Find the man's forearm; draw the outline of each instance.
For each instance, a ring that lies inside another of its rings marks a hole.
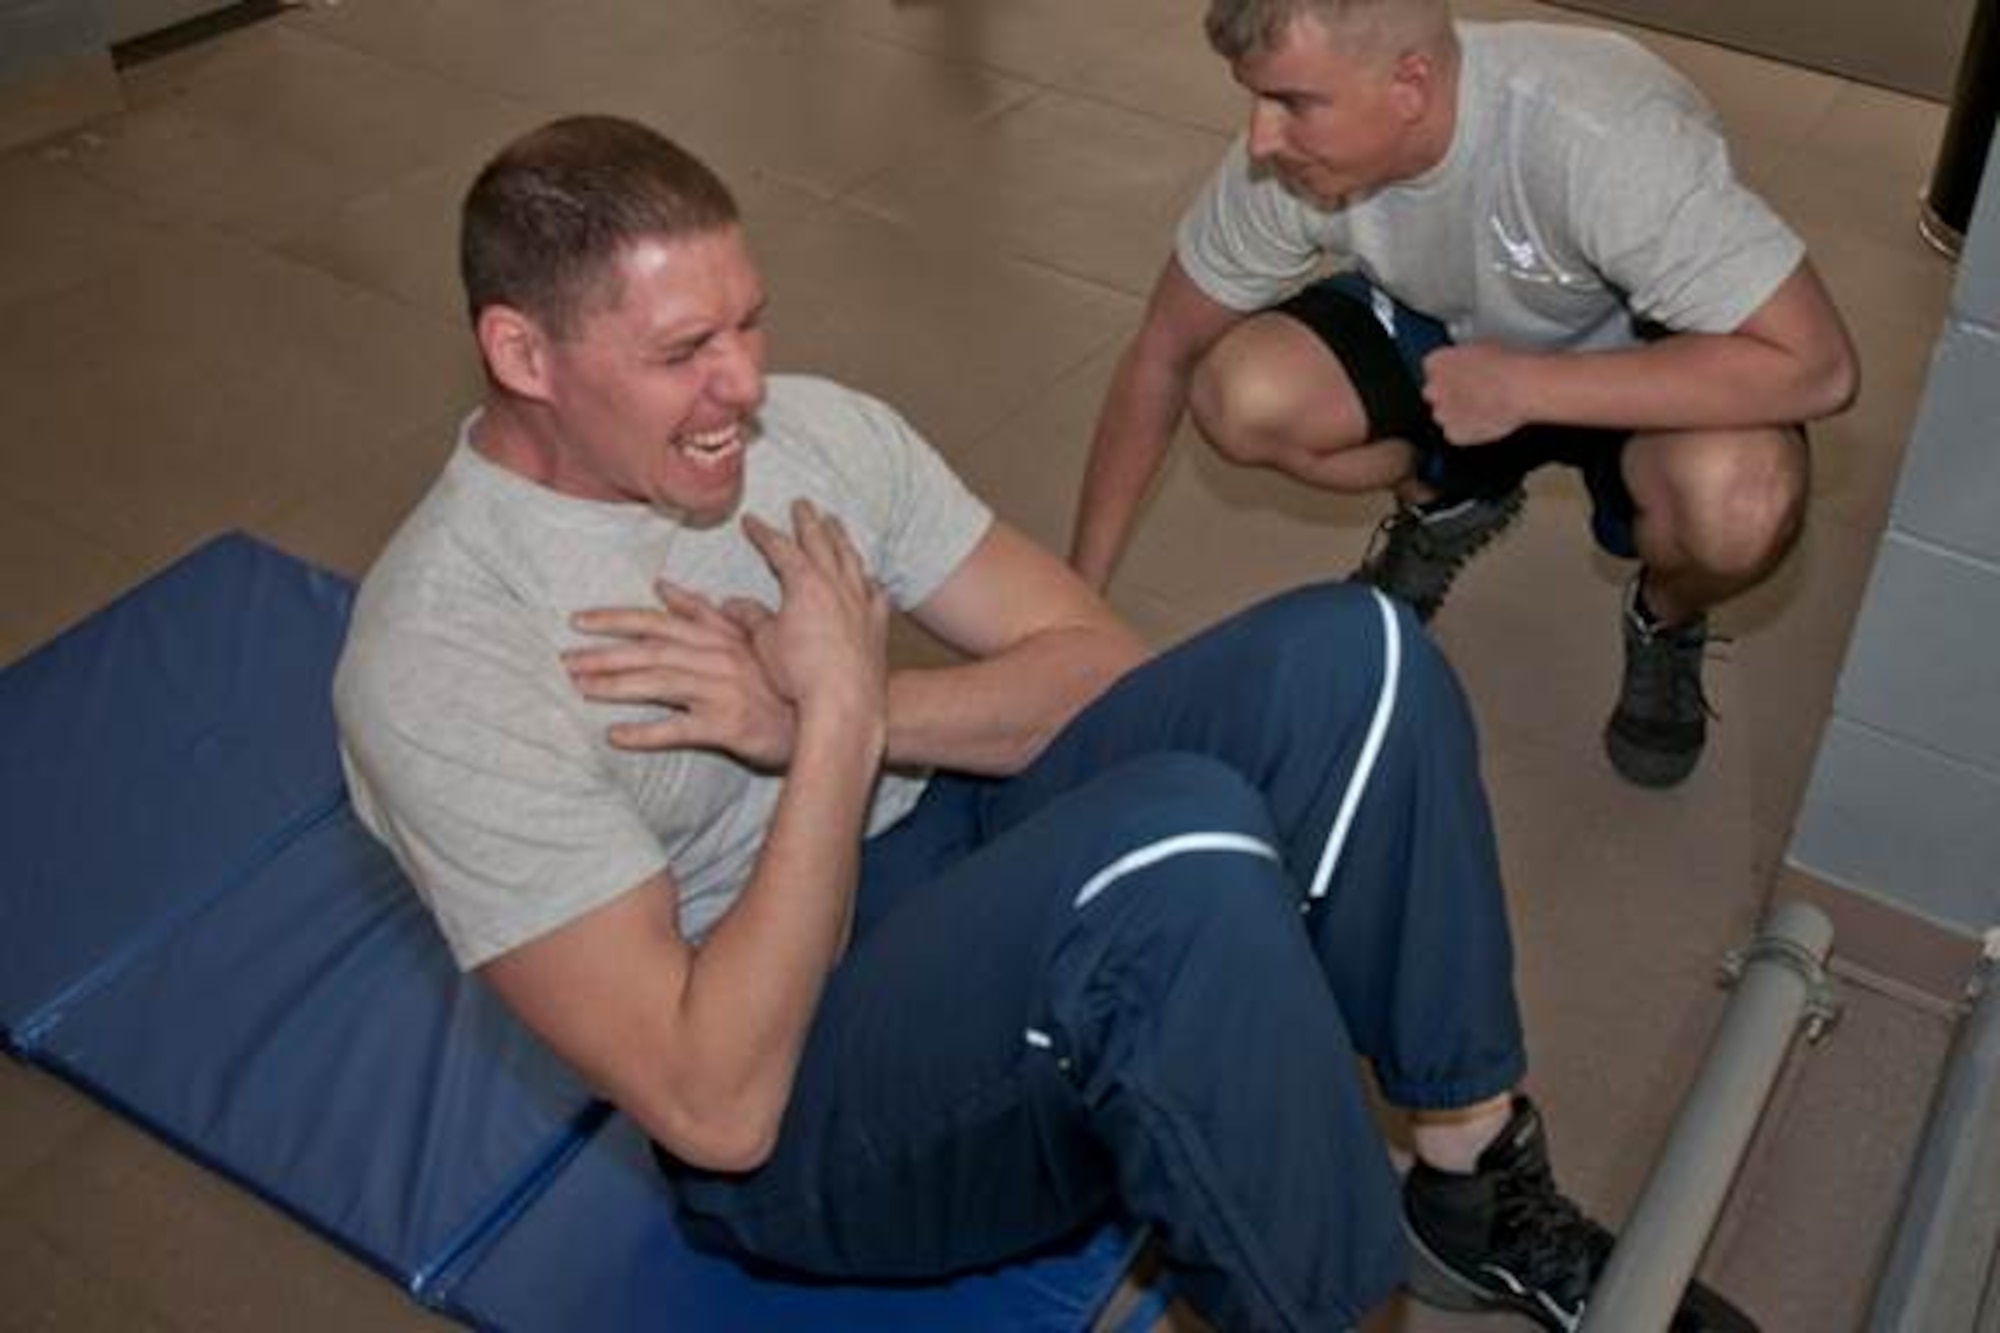
[[[1177,258],[1169,258],[1156,282],[1144,320],[1118,364],[1096,426],[1071,544],[1070,563],[1088,585],[1101,590],[1109,580],[1138,511],[1186,410],[1191,381],[1200,358],[1244,316],[1209,297],[1182,269]]]
[[[1127,540],[1139,506],[1160,468],[1171,439],[1184,413],[1187,400],[1187,374],[1183,369],[1146,361],[1138,344],[1128,349],[1115,375],[1093,437],[1071,543],[1070,562],[1087,584],[1101,590],[1107,583]]]
[[[695,954],[681,999],[685,1067],[707,1071],[709,1099],[749,1127],[749,1138],[767,1140],[775,1134],[825,981],[845,946],[852,916],[860,846],[883,745],[880,717],[802,724],[797,752],[751,876],[741,896]]]
[[[1809,261],[1803,261],[1733,333],[1678,333],[1644,345],[1617,351],[1538,355],[1479,343],[1436,351],[1426,361],[1425,396],[1448,439],[1473,444],[1501,437],[1525,422],[1647,430],[1725,429],[1789,425],[1817,419],[1843,409],[1853,399],[1858,377],[1852,344],[1837,310]]]
[[[1653,430],[1748,427],[1792,424],[1816,419],[1842,409],[1851,394],[1851,376],[1839,363],[1811,360],[1746,335],[1678,334],[1645,346],[1617,351],[1524,357],[1519,364],[1517,390],[1524,420],[1573,425]]]
[[[961,666],[900,671],[891,676],[888,762],[892,765],[947,768],[968,773],[1007,775],[1027,766],[1073,716],[1148,654],[1143,642],[1108,615],[1101,621],[1043,631],[994,657]]]

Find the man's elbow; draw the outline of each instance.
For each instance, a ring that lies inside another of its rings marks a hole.
[[[1816,420],[1843,412],[1853,404],[1858,393],[1860,376],[1857,358],[1846,336],[1835,334],[1827,340],[1827,344],[1801,359],[1796,393],[1801,420]]]
[[[754,1171],[770,1159],[777,1145],[777,1128],[774,1122],[769,1125],[736,1125],[721,1127],[703,1135],[702,1140],[683,1151],[675,1151],[673,1155],[690,1165],[706,1171],[734,1174]]]
[[[701,1170],[732,1174],[750,1172],[763,1165],[776,1149],[783,1109],[770,1110],[740,1102],[701,1110],[686,1105],[622,1107],[649,1137],[679,1162]]]
[[[1138,634],[1111,616],[1103,622],[1076,631],[1089,646],[1078,654],[1059,705],[1041,716],[1027,719],[1011,739],[1011,749],[996,766],[997,774],[1014,774],[1031,765],[1080,712],[1098,699],[1122,677],[1151,656],[1151,650]]]

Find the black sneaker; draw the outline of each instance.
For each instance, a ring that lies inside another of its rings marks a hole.
[[[1402,505],[1381,524],[1366,556],[1352,578],[1375,587],[1412,605],[1420,620],[1428,621],[1440,607],[1462,565],[1514,522],[1524,508],[1525,491],[1518,485],[1501,496],[1489,498],[1474,497],[1446,505],[1419,506]]]
[[[1591,1290],[1609,1258],[1615,1238],[1559,1192],[1553,1180],[1540,1116],[1529,1099],[1517,1096],[1508,1125],[1481,1156],[1473,1175],[1448,1174],[1418,1161],[1404,1180],[1405,1221],[1412,1249],[1411,1293],[1431,1305],[1464,1312],[1508,1310],[1522,1314],[1555,1333],[1573,1333],[1581,1322]],[[1723,1297],[1698,1282],[1690,1284],[1670,1326],[1671,1333],[1757,1333],[1757,1324]]]
[[[1702,687],[1703,658],[1711,636],[1705,617],[1671,629],[1650,624],[1637,607],[1638,581],[1629,585],[1621,617],[1625,650],[1624,675],[1619,699],[1605,726],[1602,739],[1613,767],[1629,781],[1645,787],[1665,787],[1679,783],[1691,773],[1703,752],[1710,709]]]

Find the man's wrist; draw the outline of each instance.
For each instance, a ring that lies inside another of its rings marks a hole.
[[[795,751],[801,757],[823,748],[832,753],[848,752],[864,757],[869,763],[878,763],[886,751],[887,733],[886,700],[882,691],[828,689],[797,705]]]

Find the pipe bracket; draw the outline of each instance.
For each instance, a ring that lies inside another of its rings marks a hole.
[[[1719,984],[1732,989],[1752,965],[1768,962],[1784,967],[1798,975],[1806,986],[1807,996],[1801,1021],[1808,1043],[1818,1043],[1839,1022],[1842,1012],[1832,980],[1820,957],[1811,949],[1783,935],[1758,935],[1748,946],[1725,953],[1721,966]]]

